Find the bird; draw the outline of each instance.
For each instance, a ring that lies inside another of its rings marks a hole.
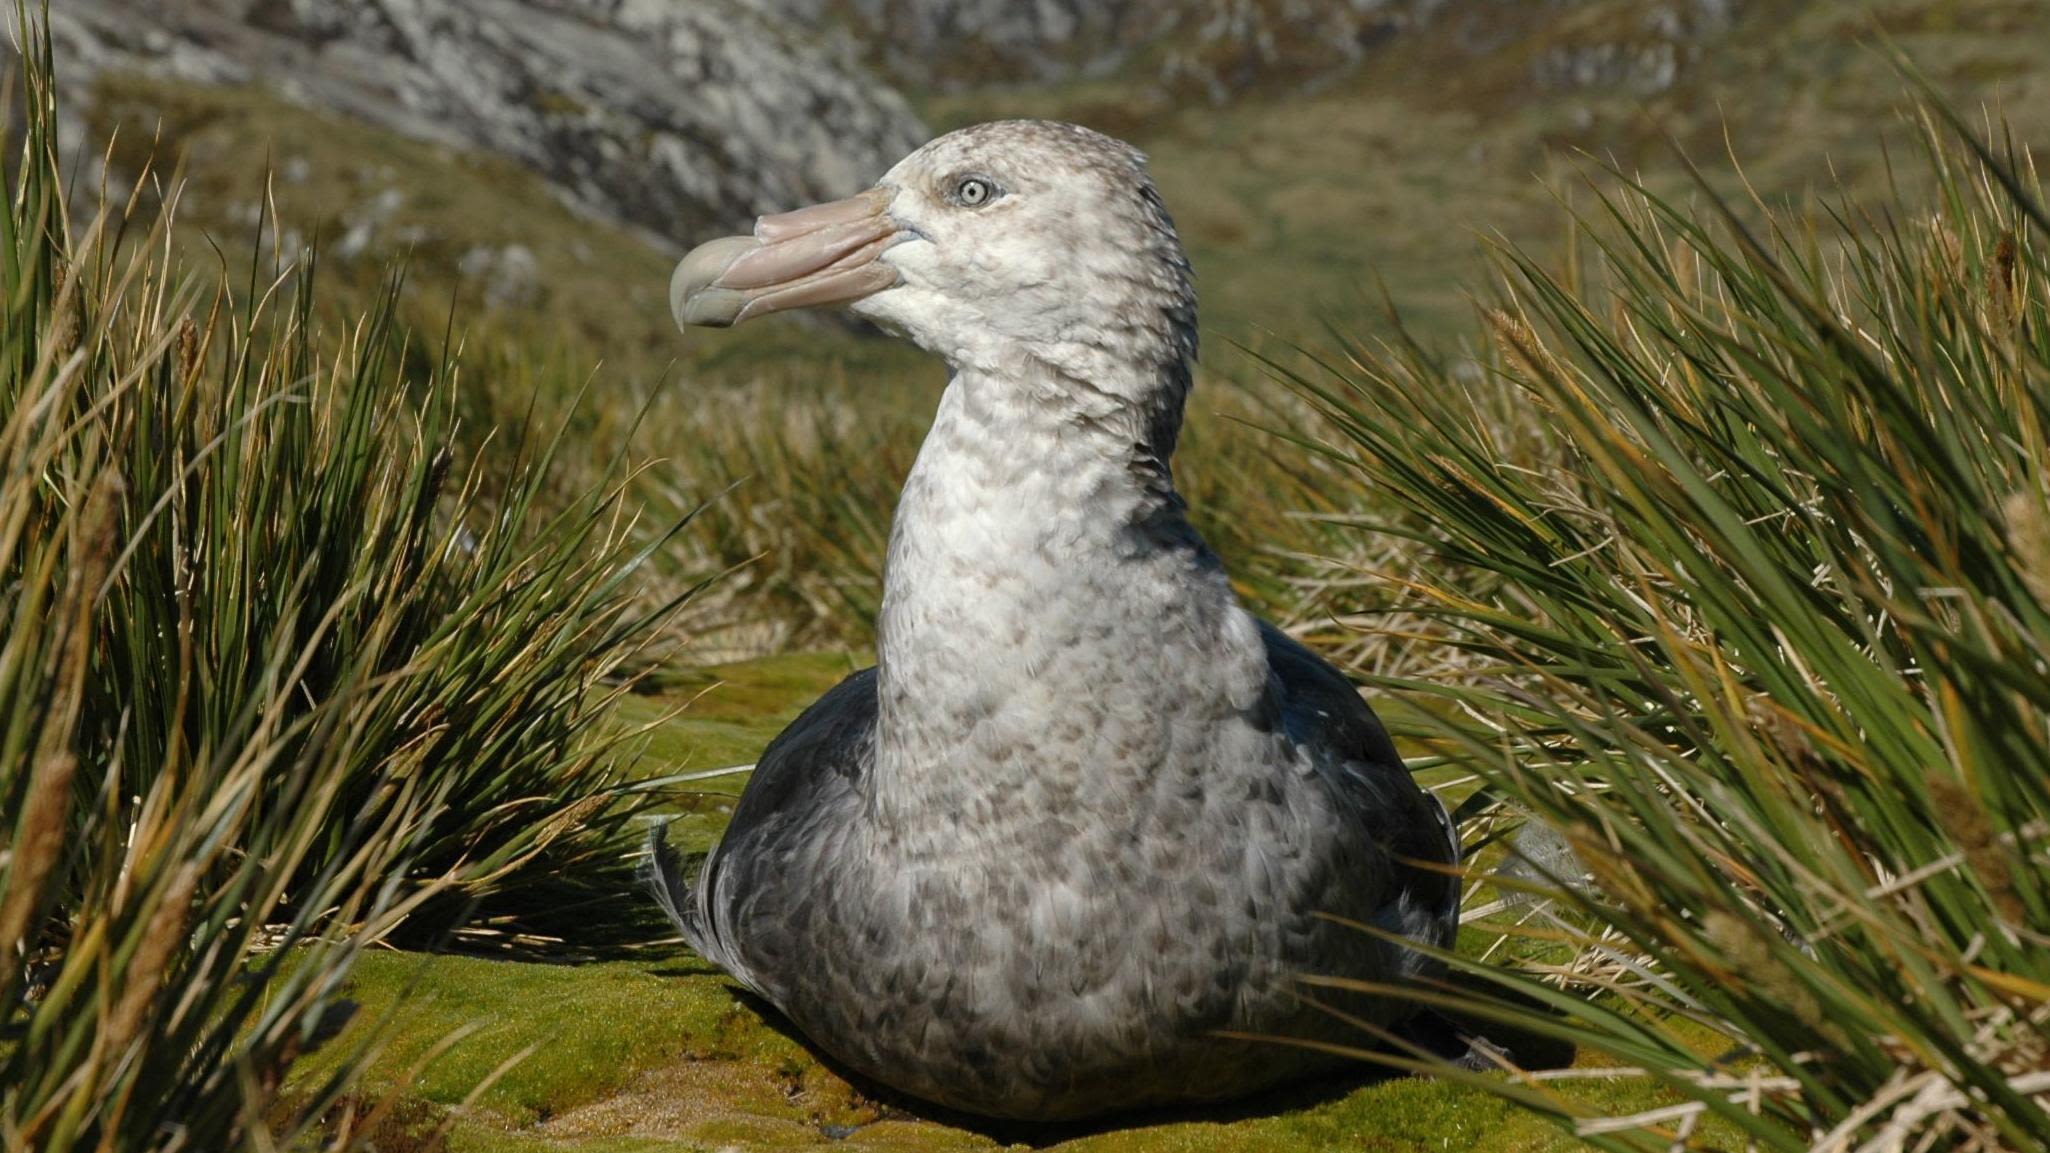
[[[801,714],[759,757],[721,839],[694,870],[654,830],[648,885],[689,946],[784,1015],[818,1050],[875,1083],[955,1111],[1022,1121],[1069,1121],[1136,1108],[1222,1101],[1316,1073],[1419,1010],[1410,990],[1441,975],[1460,915],[1460,843],[1442,803],[1415,782],[1376,715],[1344,674],[1239,603],[1220,560],[1193,528],[1170,467],[1198,352],[1193,271],[1140,151],[1079,125],[1019,120],[978,124],[932,139],[854,197],[759,218],[751,235],[715,239],[688,252],[671,280],[678,326],[724,327],[780,311],[838,306],[944,359],[951,373],[891,520],[873,666],[848,677]]]

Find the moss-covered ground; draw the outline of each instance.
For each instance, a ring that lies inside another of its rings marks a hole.
[[[389,1102],[377,1123],[378,1148],[520,1153],[640,1153],[821,1147],[917,1151],[1029,1146],[1100,1152],[1237,1150],[1536,1151],[1579,1147],[1572,1137],[1480,1090],[1436,1080],[1380,1074],[1364,1063],[1353,1074],[1227,1107],[1116,1118],[1085,1130],[995,1126],[940,1113],[851,1084],[816,1058],[774,1014],[704,962],[674,943],[653,942],[597,961],[566,963],[388,951],[367,955],[353,974],[354,1019],[343,1033],[299,1065],[297,1078],[316,1078],[360,1044],[377,1047],[372,1072],[358,1097],[360,1118]],[[627,701],[620,722],[645,732],[635,741],[636,771],[651,777],[747,763],[798,710],[857,665],[847,654],[785,657],[678,674],[657,694]],[[664,795],[664,808],[686,822],[679,843],[710,842],[745,777],[732,776],[691,783]],[[1631,1082],[1591,1081],[1570,1090],[1597,1110],[1629,1112],[1662,1104],[1654,1089]]]

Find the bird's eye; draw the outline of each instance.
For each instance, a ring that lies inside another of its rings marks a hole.
[[[978,207],[996,198],[998,191],[995,185],[989,180],[979,177],[968,177],[960,181],[955,187],[954,198],[959,204],[969,207]]]

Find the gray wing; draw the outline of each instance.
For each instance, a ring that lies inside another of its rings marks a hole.
[[[1451,870],[1460,863],[1460,843],[1442,803],[1413,780],[1385,729],[1353,684],[1330,664],[1264,620],[1261,626],[1271,673],[1282,687],[1284,728],[1298,744],[1328,747],[1344,767],[1338,785],[1354,802],[1355,811],[1368,825],[1373,840],[1384,848],[1395,863],[1395,890],[1386,906],[1382,927],[1436,947],[1450,947],[1458,926],[1460,880]]]
[[[857,802],[856,786],[873,761],[879,703],[874,667],[852,674],[810,706],[767,747],[758,760],[722,838],[707,857],[694,884],[686,879],[684,863],[668,844],[659,826],[651,832],[645,881],[686,941],[699,953],[750,986],[754,984],[734,942],[720,893],[738,883],[744,890],[748,873],[785,868],[779,847],[806,843],[801,831]]]

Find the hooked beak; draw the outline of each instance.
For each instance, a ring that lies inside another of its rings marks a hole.
[[[727,327],[772,312],[850,303],[900,283],[897,270],[876,260],[883,250],[907,234],[886,216],[894,192],[880,186],[849,198],[758,218],[753,235],[719,238],[696,247],[681,260],[672,277],[670,299],[677,326]]]

